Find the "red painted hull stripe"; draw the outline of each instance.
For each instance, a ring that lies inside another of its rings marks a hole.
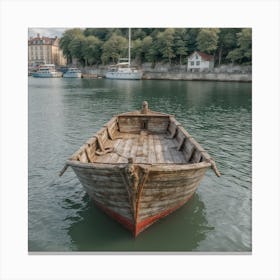
[[[123,217],[123,216],[108,208],[102,204],[94,200],[94,203],[100,208],[108,215],[119,222],[121,224],[126,228],[131,231],[134,232],[134,225],[133,221],[128,219],[129,218]]]
[[[138,223],[137,224],[136,228],[135,235],[136,236],[141,232],[148,227],[153,223],[162,218],[168,215],[176,210],[185,204],[192,196],[191,194],[188,198],[182,201],[174,207],[168,209],[160,213],[146,219]]]
[[[168,215],[176,210],[180,207],[184,205],[192,196],[193,194],[186,199],[182,201],[174,207],[168,209],[164,211],[153,216],[143,220],[136,225],[135,226],[133,221],[123,216],[108,208],[102,204],[94,200],[94,203],[100,208],[108,215],[117,221],[121,224],[126,228],[132,232],[135,237],[141,232],[153,223],[162,218]]]

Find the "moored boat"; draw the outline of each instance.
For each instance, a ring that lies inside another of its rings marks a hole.
[[[63,75],[64,78],[80,78],[82,77],[82,73],[80,69],[76,68],[69,68]]]
[[[131,67],[129,63],[127,62],[121,62],[117,64],[110,66],[108,70],[105,75],[106,78],[109,79],[128,80],[138,80],[142,79],[142,72],[136,68],[135,67]]]
[[[153,111],[149,110],[147,102],[143,102],[142,110],[116,115],[68,159],[60,175],[64,173],[68,166],[71,166],[86,191],[97,206],[132,232],[135,237],[146,228],[159,219],[171,213],[186,203],[193,195],[208,168],[212,167],[217,176],[221,176],[214,161],[209,155],[180,124],[173,115]]]
[[[37,71],[32,73],[33,78],[34,77],[41,78],[57,78],[62,77],[62,72],[57,71],[54,64],[44,64],[39,66]]]
[[[131,30],[129,27],[129,37],[128,54],[128,58],[123,58],[119,59],[119,63],[110,66],[108,70],[105,74],[105,77],[108,79],[129,80],[138,80],[142,79],[143,74],[142,71],[136,68],[131,66],[131,55],[130,51],[131,47]]]

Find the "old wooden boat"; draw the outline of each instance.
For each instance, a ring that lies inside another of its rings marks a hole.
[[[64,173],[68,166],[71,166],[87,192],[97,206],[132,232],[135,237],[146,228],[159,219],[169,214],[187,202],[195,192],[207,169],[211,166],[217,176],[221,176],[214,161],[209,155],[180,124],[173,115],[153,111],[149,110],[147,102],[144,101],[141,111],[128,112],[115,116],[105,125],[77,151],[67,161],[60,175]]]

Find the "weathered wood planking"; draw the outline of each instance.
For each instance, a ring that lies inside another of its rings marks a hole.
[[[61,174],[65,172],[67,165],[71,166],[85,189],[96,205],[131,231],[136,236],[155,221],[169,214],[188,201],[194,193],[208,168],[212,167],[217,176],[220,176],[214,161],[208,154],[182,126],[172,115],[150,111],[144,101],[142,110],[118,115],[114,117],[106,124],[76,152],[72,156],[67,162]]]
[[[169,117],[167,116],[154,117],[150,118],[146,116],[139,116],[135,115],[137,116],[119,116],[118,120],[119,130],[121,132],[130,133],[134,132],[138,134],[141,130],[146,129],[151,132],[156,133],[166,133],[169,122]]]
[[[127,195],[127,191],[123,183],[123,179],[120,173],[119,169],[115,170],[101,169],[96,170],[88,169],[82,169],[77,167],[73,167],[74,170],[77,176],[89,195],[92,199],[97,201],[102,204],[107,206],[112,211],[116,210],[127,218],[132,219],[131,206]]]

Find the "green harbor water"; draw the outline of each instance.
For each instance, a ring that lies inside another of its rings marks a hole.
[[[252,232],[251,217],[252,191],[251,168],[252,163],[251,148],[252,124],[252,83],[192,81],[134,81],[70,79],[44,79],[29,77],[28,84],[28,247],[30,252],[150,252],[227,252],[252,252]],[[174,114],[187,130],[215,160],[222,175],[219,179],[210,169],[206,174],[193,198],[181,208],[153,225],[134,239],[128,231],[94,206],[70,167],[62,177],[57,176],[64,165],[65,160],[69,157],[106,122],[115,114],[140,109],[143,100],[147,100],[152,110]]]

